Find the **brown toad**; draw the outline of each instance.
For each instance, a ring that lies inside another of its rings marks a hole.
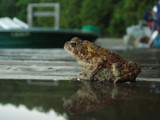
[[[82,40],[79,38],[75,37],[71,39],[71,41],[65,43],[64,48],[71,56],[77,60],[79,64],[83,67],[83,69],[76,79],[81,80],[94,80],[103,81],[107,80],[111,81],[115,83],[119,82],[123,82],[127,81],[134,82],[137,76],[140,72],[141,70],[141,66],[137,63],[135,63],[131,61],[128,62],[128,61],[121,57],[115,52],[109,50],[105,48],[100,47],[93,43],[86,40]]]

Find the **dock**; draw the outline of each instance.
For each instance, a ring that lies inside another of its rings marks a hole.
[[[68,80],[68,78],[77,76],[80,72],[82,68],[81,67],[67,52],[65,52],[63,48],[57,49],[58,48],[54,49],[0,49],[0,80],[48,80],[52,81],[63,80]],[[128,60],[130,60],[138,62],[142,65],[142,71],[138,77],[137,76],[137,80],[142,81],[160,81],[160,50],[158,49],[135,49],[131,50],[121,50],[117,51],[120,55]],[[108,44],[112,50],[112,46],[103,39],[96,42],[99,44],[106,47],[107,47]],[[114,49],[115,48],[117,47],[112,45]],[[117,44],[120,44],[119,40]]]

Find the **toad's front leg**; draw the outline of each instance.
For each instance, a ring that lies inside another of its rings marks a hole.
[[[95,74],[102,68],[103,64],[103,60],[102,59],[98,57],[94,57],[91,61],[90,66],[84,68],[82,72],[78,75],[77,79],[82,80],[93,80]]]
[[[83,69],[77,77],[72,77],[68,79],[71,80],[86,80],[87,79],[86,76],[87,76],[85,71]]]

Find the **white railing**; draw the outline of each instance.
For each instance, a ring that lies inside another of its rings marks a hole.
[[[41,16],[42,17],[50,17],[48,16],[53,17],[56,19],[54,21],[53,19],[54,25],[53,27],[55,28],[59,28],[59,23],[60,15],[59,17],[60,11],[60,7],[59,3],[30,3],[32,4],[28,4],[28,9],[27,7],[28,14],[27,18],[28,22],[28,24],[31,28],[33,24],[33,17]],[[52,11],[34,11],[33,8],[37,8],[40,7],[52,7],[55,9]]]

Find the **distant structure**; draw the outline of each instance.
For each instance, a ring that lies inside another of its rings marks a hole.
[[[59,17],[60,11],[60,7],[59,3],[30,3],[32,4],[28,4],[27,12],[28,10],[27,18],[28,24],[31,28],[33,24],[33,17],[41,16],[42,17],[54,17],[55,19],[54,21],[53,19],[54,25],[53,27],[58,29],[59,27],[59,23],[60,15]],[[54,8],[53,11],[34,11],[33,8],[37,8],[39,7],[46,7],[44,8],[48,7],[52,7]]]
[[[28,29],[29,28],[28,24],[27,24],[19,19],[15,17],[12,19],[8,17],[3,17],[1,18],[0,19],[0,29],[6,30],[15,29]]]

